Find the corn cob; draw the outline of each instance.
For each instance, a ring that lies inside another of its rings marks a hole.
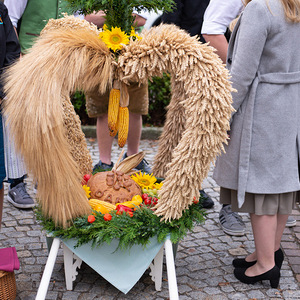
[[[119,125],[119,119],[117,116],[117,122],[114,128],[114,129],[113,131],[110,127],[109,130],[109,132],[110,136],[115,137],[118,131],[119,127],[118,123]]]
[[[110,131],[110,135],[113,136],[115,136],[117,132],[117,127],[119,110],[120,98],[120,90],[118,89],[112,88],[109,95],[108,115],[108,126]]]
[[[118,125],[119,129],[118,134],[118,144],[122,149],[126,143],[127,138],[128,134],[129,124],[129,112],[127,107],[121,107],[120,105],[119,109],[119,113],[118,120],[119,118]]]
[[[112,204],[105,201],[100,200],[96,199],[91,199],[90,198],[89,203],[92,208],[93,209],[99,211],[95,208],[97,208],[97,206],[101,206],[106,208],[107,209],[112,210],[116,208],[116,206]]]
[[[132,199],[132,200],[121,203],[116,203],[116,208],[119,205],[123,205],[128,207],[130,208],[134,208],[142,204],[143,201],[141,196],[139,195],[135,195]]]

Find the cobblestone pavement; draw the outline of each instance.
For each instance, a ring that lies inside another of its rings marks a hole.
[[[219,188],[211,177],[212,170],[203,184],[204,189],[215,200],[215,206],[207,212],[205,224],[195,227],[194,231],[188,234],[186,238],[180,242],[175,262],[178,287],[180,299],[294,299],[300,299],[300,211],[296,210],[292,212],[298,222],[296,227],[285,229],[282,245],[286,256],[281,272],[280,289],[271,289],[268,282],[258,283],[254,285],[248,285],[238,282],[233,275],[232,259],[239,255],[243,256],[252,251],[254,247],[253,236],[251,232],[248,214],[241,214],[247,226],[247,232],[245,236],[235,237],[224,234],[218,223],[218,213],[221,207],[218,202]],[[35,219],[32,210],[20,210],[12,206],[9,202],[5,201],[4,206],[2,229],[0,233],[0,248],[15,246],[19,257],[21,266],[19,271],[15,271],[17,284],[17,299],[25,300],[34,299],[40,282],[48,254],[45,236]],[[80,300],[87,299],[169,299],[166,266],[164,266],[162,290],[157,292],[147,270],[135,286],[125,295],[112,286],[92,269],[83,263],[73,286],[73,291],[66,291],[64,276],[62,249],[60,249],[52,275],[46,299]],[[149,140],[142,140],[140,149],[145,151],[147,160],[152,163],[157,150],[157,141]],[[95,164],[98,160],[98,150],[95,140],[88,138],[88,145]],[[120,151],[114,142],[113,153],[113,159],[116,161]],[[33,186],[29,178],[28,183],[29,192],[34,196]]]

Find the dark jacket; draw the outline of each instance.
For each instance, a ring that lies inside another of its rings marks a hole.
[[[201,34],[201,29],[203,21],[203,17],[206,9],[209,3],[209,0],[175,0],[176,6],[173,12],[169,13],[164,13],[162,16],[162,22],[166,24],[174,24],[185,30],[189,32],[191,36],[198,35],[201,41],[205,42]]]
[[[15,31],[11,22],[9,18],[7,9],[4,4],[0,1],[0,76],[2,76],[4,68],[14,62],[16,58],[18,58],[20,54],[20,46]],[[0,99],[4,98],[2,80],[1,78],[0,83]]]

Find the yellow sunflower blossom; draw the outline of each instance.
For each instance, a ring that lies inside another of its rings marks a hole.
[[[133,174],[131,177],[141,188],[151,189],[153,185],[156,181],[157,179],[152,175],[154,174],[149,174],[140,172],[140,173]]]
[[[127,34],[118,27],[112,27],[111,30],[105,30],[99,35],[100,37],[106,45],[106,46],[114,51],[116,51],[122,49],[123,45],[125,45],[129,43],[129,38]]]
[[[84,190],[88,199],[90,198],[90,193],[91,193],[90,189],[91,188],[86,185],[83,185],[82,187]]]
[[[161,189],[161,188],[163,184],[163,182],[159,182],[161,183],[154,183],[152,189],[157,189],[157,190]]]
[[[130,37],[133,41],[142,39],[142,37],[138,35],[135,31],[133,27],[131,27],[131,30]]]

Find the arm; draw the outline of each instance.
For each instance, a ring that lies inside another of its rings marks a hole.
[[[9,16],[14,27],[17,28],[18,22],[21,18],[24,12],[27,5],[28,0],[4,0],[4,3],[8,10],[9,14]]]
[[[132,14],[135,16],[135,20],[134,23],[136,27],[140,27],[144,26],[146,22],[146,18],[145,18],[141,15],[136,14]]]
[[[228,43],[224,35],[228,26],[232,20],[234,20],[241,11],[243,7],[242,1],[240,0],[227,1],[215,0],[211,0],[205,12],[204,17],[201,33],[206,41],[211,43],[209,44],[215,48],[216,48],[217,52],[224,63],[226,63],[226,59],[227,53]]]
[[[99,12],[87,15],[83,18],[89,22],[95,24],[98,28],[102,28],[104,24],[106,19],[105,18],[105,13],[103,11],[99,11]]]
[[[102,28],[105,22],[105,14],[103,11],[99,11],[99,12],[91,14],[85,16],[85,20],[96,25],[98,28]],[[145,25],[146,20],[143,16],[136,14],[134,14],[135,18],[135,22],[136,27],[140,27]]]
[[[224,34],[202,34],[202,35],[206,42],[209,42],[210,46],[214,47],[217,51],[216,52],[220,57],[222,60],[224,64],[226,64],[226,60],[228,47],[228,43],[226,37],[225,38]]]

